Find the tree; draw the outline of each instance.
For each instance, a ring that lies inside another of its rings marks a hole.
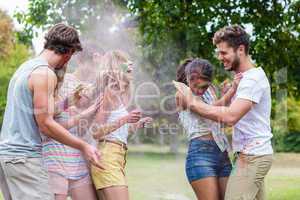
[[[192,56],[198,56],[211,60],[217,67],[217,71],[218,79],[222,79],[226,76],[214,54],[214,47],[211,40],[215,31],[226,25],[236,23],[252,29],[251,44],[250,52],[258,65],[264,67],[272,83],[272,90],[274,94],[279,87],[274,80],[274,72],[284,68],[288,68],[288,86],[285,82],[285,87],[289,88],[289,93],[300,96],[297,89],[300,85],[299,67],[300,59],[298,55],[298,50],[300,46],[300,0],[254,0],[250,1],[216,0],[187,0],[173,1],[153,0],[149,1],[133,0],[122,0],[106,1],[84,0],[65,1],[61,0],[29,0],[29,8],[27,13],[17,13],[16,18],[25,25],[25,31],[19,34],[19,38],[28,43],[33,37],[35,28],[46,28],[50,25],[63,20],[78,28],[83,32],[87,30],[90,37],[107,37],[107,30],[95,29],[90,28],[99,23],[113,23],[113,19],[119,14],[118,18],[124,17],[125,12],[115,8],[128,6],[132,16],[138,23],[139,29],[142,35],[141,43],[142,43],[145,60],[150,62],[154,68],[152,72],[155,79],[163,83],[173,79],[175,75],[175,68],[182,59]]]
[[[3,59],[8,56],[12,47],[13,43],[13,28],[12,21],[10,18],[4,11],[0,10],[0,59]]]
[[[179,62],[186,57],[195,56],[202,57],[210,60],[217,67],[216,74],[219,81],[223,79],[227,76],[220,64],[216,59],[214,54],[215,48],[212,43],[213,34],[220,28],[226,25],[233,24],[240,24],[246,28],[252,29],[251,42],[251,47],[250,51],[253,59],[258,66],[262,66],[270,79],[273,98],[279,96],[277,93],[283,90],[287,90],[289,95],[300,97],[300,93],[298,89],[300,86],[299,66],[300,60],[298,53],[300,45],[300,1],[286,0],[287,1],[273,0],[254,0],[250,1],[216,0],[187,0],[173,1],[153,0],[149,1],[131,0],[126,1],[131,12],[138,22],[140,31],[142,35],[142,43],[145,57],[154,67],[154,74],[157,81],[166,82],[175,78],[175,69]],[[280,99],[274,99],[273,114],[277,104],[282,102],[281,96]],[[299,150],[299,145],[291,142],[286,144],[286,146],[296,146]],[[284,130],[274,129],[275,136]],[[280,135],[274,139],[282,138]]]
[[[222,70],[214,55],[214,47],[211,40],[215,31],[226,25],[236,23],[252,29],[252,45],[250,50],[253,58],[259,66],[263,66],[272,82],[272,90],[274,94],[279,86],[275,84],[274,77],[274,72],[284,68],[288,69],[289,92],[299,96],[299,92],[296,88],[300,87],[299,74],[299,67],[300,59],[298,55],[298,50],[300,46],[300,1],[286,0],[287,1],[273,0],[234,1],[232,0],[205,0],[201,1],[191,0],[172,1],[154,0],[150,1],[128,0],[128,7],[139,22],[139,27],[143,37],[143,45],[145,49],[145,56],[157,69],[159,79],[162,78],[162,74],[170,74],[173,78],[175,72],[174,68],[180,60],[190,56],[197,56],[209,59],[217,66],[219,71]]]
[[[28,58],[29,54],[28,47],[17,42],[16,42],[14,29],[11,18],[7,15],[4,11],[0,10],[0,126],[1,128],[2,120],[6,104],[6,100],[8,84],[11,77],[14,72],[24,60]]]
[[[29,0],[28,7],[28,12],[20,11],[15,13],[15,16],[19,23],[24,24],[24,30],[18,33],[19,40],[26,44],[31,45],[31,41],[33,37],[37,36],[38,32],[37,29],[48,29],[52,25],[59,22],[66,22],[74,27],[78,29],[82,32],[89,30],[89,36],[101,35],[102,30],[96,29],[98,30],[91,31],[95,24],[101,23],[111,23],[116,16],[113,16],[123,12],[118,8],[118,5],[122,5],[122,1],[108,1],[86,0],[76,0],[72,1],[58,0]],[[118,2],[120,4],[115,5]]]

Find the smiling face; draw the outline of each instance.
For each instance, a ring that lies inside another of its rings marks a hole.
[[[227,42],[221,42],[215,46],[217,46],[217,51],[218,59],[223,63],[224,67],[225,70],[230,71],[238,71],[239,68],[241,63],[241,56],[246,56],[245,53],[245,47],[242,45],[241,45],[236,49],[232,48],[234,47],[229,46]]]
[[[125,62],[121,64],[120,63],[120,68],[122,72],[126,74],[126,75],[130,80],[133,79],[133,75],[132,73],[134,69],[133,66],[133,62],[129,60]]]
[[[236,50],[232,47],[229,46],[227,42],[221,42],[215,46],[217,46],[217,49],[218,59],[223,63],[225,70],[230,71],[235,71],[239,68],[240,64],[240,58],[238,54],[238,51],[242,50],[239,48]]]
[[[194,72],[190,74],[189,81],[189,86],[193,93],[198,96],[202,96],[206,91],[211,83],[211,82],[206,79],[202,78],[204,77],[199,74],[199,73]]]

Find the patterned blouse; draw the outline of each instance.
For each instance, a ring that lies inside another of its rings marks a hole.
[[[179,119],[184,128],[189,140],[205,135],[212,133],[212,135],[216,143],[222,152],[226,150],[229,151],[231,150],[230,145],[226,136],[223,129],[222,124],[203,117],[198,114],[193,112],[189,110],[184,110],[179,112]],[[208,104],[212,104],[216,99],[216,97],[213,92],[211,88],[208,88],[204,94],[200,97],[199,98],[204,102]]]

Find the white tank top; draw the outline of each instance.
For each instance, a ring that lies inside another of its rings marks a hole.
[[[127,144],[128,132],[129,124],[126,124],[120,127],[120,128],[105,136],[105,139],[107,139],[115,141],[119,141],[124,143]],[[107,121],[107,123],[110,123],[114,122],[124,116],[128,115],[128,112],[123,104],[121,104],[119,108],[115,110],[111,111],[110,115]]]

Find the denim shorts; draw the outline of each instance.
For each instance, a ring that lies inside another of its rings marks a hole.
[[[232,168],[231,162],[228,156],[227,151],[221,152],[214,140],[202,140],[197,138],[190,141],[187,155],[185,169],[186,167],[186,175],[190,183],[197,180],[208,177],[227,177],[230,175]]]

